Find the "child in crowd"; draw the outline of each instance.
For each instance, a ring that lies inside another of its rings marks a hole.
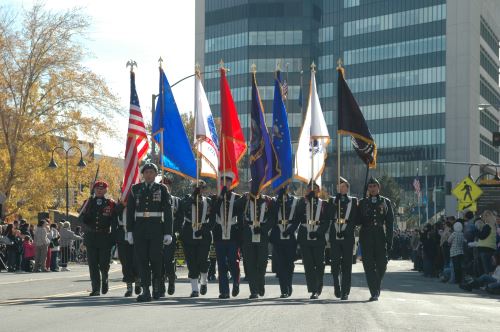
[[[22,267],[23,271],[27,272],[31,272],[31,261],[33,261],[35,257],[35,247],[30,236],[26,235],[25,237],[24,235],[23,248],[23,260]]]

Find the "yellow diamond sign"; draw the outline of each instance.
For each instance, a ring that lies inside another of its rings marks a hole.
[[[452,194],[457,198],[460,203],[472,203],[476,201],[483,193],[479,186],[474,183],[471,178],[467,176],[457,184],[457,186],[452,190]]]
[[[458,206],[457,207],[457,211],[461,211],[468,210],[473,212],[477,212],[477,203],[475,202],[468,203],[466,202],[459,202]]]

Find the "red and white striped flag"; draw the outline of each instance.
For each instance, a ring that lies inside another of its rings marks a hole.
[[[125,204],[132,185],[139,182],[139,165],[149,149],[149,145],[143,118],[135,85],[135,74],[132,70],[130,73],[131,81],[131,86],[130,109],[128,130],[124,164],[125,173],[122,188],[121,201]]]

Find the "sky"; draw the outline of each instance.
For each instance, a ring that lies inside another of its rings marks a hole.
[[[130,94],[130,76],[126,64],[129,59],[135,60],[138,65],[135,69],[136,77],[136,86],[144,118],[150,122],[151,116],[151,96],[158,93],[159,78],[158,59],[163,58],[163,68],[171,85],[184,77],[194,73],[195,59],[195,0],[140,0],[44,0],[46,9],[57,11],[78,7],[82,9],[84,14],[90,17],[91,25],[88,36],[83,45],[91,52],[92,57],[85,60],[84,65],[102,77],[119,100],[120,105],[128,114]],[[128,123],[128,115],[114,119],[112,123],[118,132],[119,137],[115,139],[103,138],[103,142],[96,142],[96,153],[123,157]],[[172,88],[175,99],[181,113],[194,111],[194,79],[190,78]],[[30,8],[37,0],[1,0],[2,4],[15,9]]]

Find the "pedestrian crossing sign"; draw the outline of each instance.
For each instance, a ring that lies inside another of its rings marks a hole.
[[[466,202],[459,202],[459,203],[457,206],[457,211],[462,211],[469,210],[467,211],[477,212],[477,203],[475,202],[468,203]]]
[[[452,190],[452,194],[456,197],[459,203],[468,203],[465,205],[475,202],[483,193],[480,187],[473,182],[471,178],[467,176],[457,184],[457,186]]]

